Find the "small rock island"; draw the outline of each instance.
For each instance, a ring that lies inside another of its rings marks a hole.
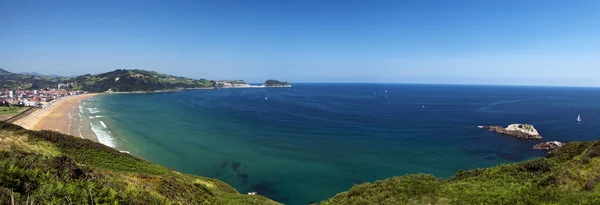
[[[268,80],[262,85],[265,87],[291,87],[291,83],[290,85],[287,81],[281,81],[270,79],[272,80]]]
[[[520,139],[534,140],[538,140],[543,138],[542,137],[534,127],[533,125],[523,124],[512,124],[505,128],[504,128],[500,126],[479,126],[484,129],[485,129],[504,135],[516,137]]]
[[[549,152],[556,150],[560,148],[565,144],[557,141],[549,141],[547,142],[541,143],[534,145],[533,149],[542,150],[551,151]]]

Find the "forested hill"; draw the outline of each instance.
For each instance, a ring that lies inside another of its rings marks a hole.
[[[199,80],[169,75],[151,71],[139,70],[117,70],[105,73],[94,75],[89,74],[72,78],[43,76],[27,74],[13,73],[4,70],[0,70],[0,89],[40,89],[57,88],[61,84],[61,88],[76,90],[83,90],[93,92],[104,92],[110,90],[117,92],[144,91],[149,91],[188,88],[207,88],[215,86],[215,82],[210,80],[200,79]]]
[[[214,86],[215,82],[213,81],[203,79],[197,80],[183,77],[179,77],[150,71],[140,70],[117,70],[96,75],[84,75],[69,80],[70,86],[74,89],[78,89],[93,92],[104,92],[109,90],[117,92],[144,91],[175,89],[186,88],[208,88]]]
[[[289,87],[291,86],[288,82],[284,81],[283,82],[276,80],[270,79],[272,80],[267,80],[263,85],[263,86],[268,87]]]

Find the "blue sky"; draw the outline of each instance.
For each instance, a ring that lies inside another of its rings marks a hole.
[[[358,1],[216,0],[156,1],[147,0],[103,1],[46,1],[0,0],[0,67],[13,72],[23,71],[67,75],[104,72],[116,69],[137,68],[196,78],[219,79],[241,79],[257,82],[270,78],[299,82],[372,82],[425,83],[501,84],[600,86],[600,1],[507,0],[501,1],[414,1]]]

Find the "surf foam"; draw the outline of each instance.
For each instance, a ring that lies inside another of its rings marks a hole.
[[[97,125],[92,122],[90,122],[90,125],[92,130],[95,134],[97,137],[99,142],[107,146],[115,148],[114,138],[110,135],[108,130],[107,130],[105,125],[106,124],[102,123],[102,126],[105,127],[104,129],[101,127]]]
[[[106,124],[102,121],[100,121],[101,125],[106,129],[107,128]]]
[[[97,113],[100,112],[98,108],[87,108],[91,114]]]

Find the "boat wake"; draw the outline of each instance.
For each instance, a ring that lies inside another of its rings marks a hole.
[[[517,103],[525,101],[540,99],[540,97],[535,97],[533,98],[527,98],[514,100],[502,101],[492,103],[486,106],[481,107],[476,110],[477,112],[496,113],[509,113],[508,111],[498,110],[493,110],[493,107],[498,105],[507,104]]]

